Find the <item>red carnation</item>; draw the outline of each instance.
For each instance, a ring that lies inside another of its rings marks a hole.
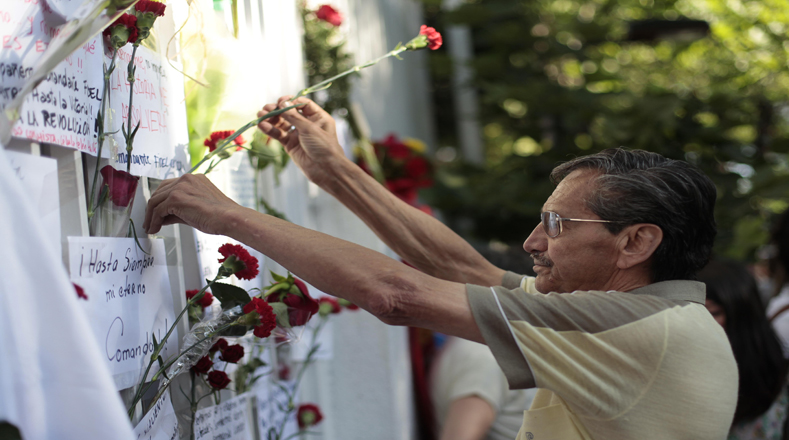
[[[436,50],[441,47],[442,43],[443,43],[441,34],[434,29],[433,27],[429,27],[423,24],[420,29],[420,35],[424,35],[427,36],[428,44],[428,48],[431,50]]]
[[[133,43],[137,41],[138,35],[138,31],[136,26],[137,18],[135,15],[124,13],[117,18],[113,23],[104,30],[103,35],[109,37],[113,46],[117,48],[121,47],[127,43]]]
[[[327,22],[334,26],[339,26],[342,24],[343,18],[342,16],[336,9],[329,5],[322,5],[316,12],[316,17],[320,20]]]
[[[165,4],[157,1],[147,0],[139,0],[134,7],[135,11],[142,13],[151,12],[160,17],[163,16],[166,8]]]
[[[330,314],[337,314],[341,312],[341,308],[339,303],[337,299],[330,297],[323,296],[318,300],[319,304],[319,314],[322,316],[326,316]]]
[[[226,349],[229,345],[229,344],[226,339],[223,338],[219,338],[213,345],[208,352],[213,353],[217,351]]]
[[[297,418],[300,429],[304,429],[316,425],[322,421],[323,417],[319,407],[316,404],[309,403],[299,405],[297,412]]]
[[[213,152],[217,147],[220,142],[230,137],[235,131],[231,130],[223,130],[217,131],[211,133],[209,137],[204,141],[204,145],[208,147],[210,152]],[[241,150],[243,145],[245,141],[241,135],[240,135],[232,141],[237,145],[236,151]]]
[[[238,344],[234,344],[229,346],[222,350],[222,353],[219,359],[225,362],[232,363],[237,363],[244,355],[244,347]]]
[[[345,307],[349,310],[358,310],[359,308],[359,306],[353,303],[350,303]]]
[[[224,266],[232,270],[237,278],[251,280],[255,278],[258,274],[258,260],[250,254],[244,247],[228,243],[223,245],[219,249],[219,253],[226,257],[218,260]]]
[[[85,293],[84,289],[80,286],[75,283],[72,283],[75,289],[77,296],[81,299],[88,300],[88,297]]]
[[[222,371],[217,371],[215,370],[208,373],[207,380],[210,386],[216,389],[223,389],[227,387],[231,380],[226,373]]]
[[[197,374],[203,374],[209,371],[214,364],[212,360],[208,356],[204,356],[199,359],[199,361],[190,369]]]
[[[200,300],[195,303],[199,305],[203,308],[208,307],[212,304],[214,297],[210,292],[206,291]],[[187,290],[186,295],[187,299],[192,299],[200,290],[195,289],[193,290]]]
[[[411,151],[408,146],[399,141],[395,135],[391,134],[385,138],[380,144],[386,148],[386,154],[390,157],[394,159],[406,159],[411,155]]]
[[[255,311],[261,314],[261,310],[264,310],[266,306],[270,307],[267,302],[257,297],[253,297],[250,302],[245,305],[242,309],[243,313],[247,314]]]
[[[419,179],[428,173],[429,169],[429,164],[425,158],[421,157],[414,157],[407,161],[405,165],[405,169],[408,176],[415,179]]]
[[[116,170],[111,165],[107,165],[100,170],[104,183],[108,186],[109,198],[115,206],[122,207],[128,207],[136,192],[139,177],[130,174],[124,171]]]
[[[398,179],[387,180],[386,185],[389,190],[399,198],[405,202],[413,205],[416,201],[417,197],[417,183],[415,180],[408,178],[396,178]]]
[[[308,322],[311,316],[318,313],[319,305],[317,301],[309,295],[307,286],[300,279],[294,279],[294,285],[300,290],[301,295],[295,293],[287,292],[283,295],[271,295],[266,299],[270,302],[282,302],[290,308],[288,311],[289,323],[292,326],[300,326]]]

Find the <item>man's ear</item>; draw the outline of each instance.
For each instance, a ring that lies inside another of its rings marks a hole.
[[[627,226],[620,234],[619,253],[617,264],[618,269],[628,269],[643,263],[651,258],[655,251],[662,241],[663,237],[663,231],[659,226],[652,224],[645,223]]]

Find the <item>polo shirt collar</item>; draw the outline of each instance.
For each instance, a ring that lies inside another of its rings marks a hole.
[[[696,281],[682,280],[671,280],[654,283],[628,292],[634,294],[643,294],[655,296],[671,300],[679,300],[692,302],[701,304],[705,304],[706,292],[706,287],[704,283]]]

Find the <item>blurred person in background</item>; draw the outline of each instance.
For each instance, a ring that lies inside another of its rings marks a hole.
[[[435,360],[431,373],[430,390],[440,434],[438,440],[511,440],[516,438],[523,421],[524,411],[528,410],[537,391],[537,388],[510,390],[507,380],[490,349],[485,345],[455,337],[449,337]]]
[[[788,362],[784,357],[781,343],[769,322],[755,280],[743,264],[735,262],[714,260],[698,273],[698,279],[707,285],[706,306],[715,319],[724,329],[730,340],[739,371],[739,395],[733,422],[728,440],[762,439],[781,440],[784,436],[789,400],[786,383]]]
[[[455,337],[447,337],[432,364],[430,374],[430,393],[439,432],[439,440],[511,440],[516,438],[523,421],[523,413],[529,408],[536,393],[536,388],[510,390],[508,382],[489,347],[485,345]],[[508,246],[502,243],[493,243],[486,246],[474,246],[480,254],[497,267],[521,274],[532,275],[533,259],[519,246]]]
[[[784,356],[789,357],[789,312],[789,277],[789,231],[789,209],[780,216],[771,233],[771,238],[769,268],[772,284],[773,295],[768,304],[766,314],[783,345]]]

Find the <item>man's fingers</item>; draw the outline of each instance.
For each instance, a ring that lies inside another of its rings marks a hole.
[[[325,110],[309,98],[304,97],[300,97],[293,100],[292,101],[293,104],[306,104],[298,108],[299,112],[303,115],[311,120],[316,116],[320,118],[327,116],[330,116]]]
[[[147,205],[146,209],[145,218],[143,224],[143,229],[147,232],[150,225],[153,213],[153,210],[166,196],[170,192],[174,185],[179,179],[169,179],[162,182],[152,195]]]

